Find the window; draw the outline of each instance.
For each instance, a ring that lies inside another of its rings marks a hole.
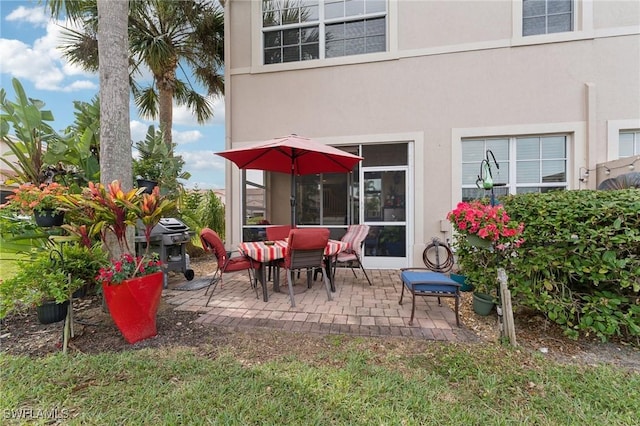
[[[302,61],[386,51],[386,0],[263,0],[262,19],[264,64],[269,64]]]
[[[640,130],[627,130],[619,132],[619,158],[629,157],[637,155],[640,155]]]
[[[244,216],[243,217],[243,241],[255,241],[264,240],[264,227],[255,227],[255,225],[260,224],[265,217],[267,208],[266,204],[267,198],[266,188],[264,184],[265,179],[263,171],[253,170],[242,170],[242,183],[243,193],[242,195]]]
[[[523,0],[523,36],[555,33],[573,31],[573,20],[574,4],[573,0]]]
[[[311,175],[304,175],[297,177],[296,197],[298,204],[296,224],[301,225],[309,225],[342,226],[352,223],[359,223],[359,202],[358,192],[360,163],[354,167],[353,173],[330,173]],[[359,146],[344,146],[337,148],[356,155],[360,155]]]
[[[479,189],[476,184],[481,172],[481,161],[487,157],[488,150],[494,155],[488,155],[494,186],[494,192],[496,196],[511,194],[533,192],[543,192],[566,189],[567,185],[567,135],[546,135],[542,136],[525,136],[500,138],[464,139],[462,143],[462,197],[464,201],[488,196],[483,189]]]

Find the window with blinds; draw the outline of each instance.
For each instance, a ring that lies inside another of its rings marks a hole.
[[[523,36],[557,33],[573,31],[574,21],[574,0],[523,0]]]
[[[387,9],[386,0],[262,0],[262,20],[264,64],[269,64],[302,61],[387,51]]]
[[[619,158],[631,157],[636,155],[640,155],[640,129],[636,130],[630,130],[620,131],[619,136]]]
[[[567,180],[567,135],[533,135],[529,136],[499,137],[493,138],[471,138],[462,140],[462,188],[463,200],[469,200],[483,198],[489,195],[486,190],[477,188],[476,182],[481,174],[481,161],[487,157],[488,149],[494,156],[489,156],[492,179],[495,185],[494,192],[496,196],[511,194],[534,192],[543,192],[566,189],[568,185]]]

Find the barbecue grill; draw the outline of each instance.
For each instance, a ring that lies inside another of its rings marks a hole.
[[[191,240],[191,234],[188,227],[182,222],[175,218],[162,218],[158,224],[152,228],[150,236],[150,242],[149,253],[158,253],[160,261],[164,264],[164,287],[167,288],[167,275],[168,271],[181,271],[184,275],[186,279],[190,281],[194,278],[194,271],[189,268],[189,261],[186,252],[186,244]],[[144,227],[140,221],[137,227],[137,235],[135,238],[137,254],[142,255],[146,249],[146,240],[144,234]]]

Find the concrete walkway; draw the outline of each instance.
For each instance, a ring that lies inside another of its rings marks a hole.
[[[296,281],[295,290],[296,307],[291,307],[284,273],[280,274],[281,293],[274,292],[272,283],[268,282],[269,302],[263,302],[261,288],[258,299],[245,271],[225,274],[223,287],[218,285],[208,307],[205,306],[208,297],[204,289],[189,291],[174,290],[178,286],[186,282],[182,275],[171,277],[168,288],[164,290],[163,297],[174,309],[201,313],[198,321],[204,324],[227,327],[264,327],[281,330],[316,333],[376,336],[408,336],[440,341],[464,342],[477,341],[477,336],[463,324],[457,328],[454,312],[442,298],[442,306],[438,306],[437,299],[432,297],[417,297],[414,325],[408,326],[411,310],[411,295],[405,291],[403,305],[398,304],[402,288],[398,270],[366,270],[374,286],[369,286],[361,271],[356,271],[357,279],[349,268],[343,268],[336,271],[336,289],[332,301],[328,301],[324,284],[321,278],[314,282],[311,289],[307,289],[305,273]]]

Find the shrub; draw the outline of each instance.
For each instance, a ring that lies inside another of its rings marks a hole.
[[[613,336],[640,336],[640,190],[629,189],[616,191],[565,191],[540,194],[526,194],[506,198],[503,203],[513,220],[526,223],[523,235],[525,242],[518,250],[518,256],[510,259],[508,271],[511,290],[518,303],[541,311],[551,320],[561,325],[569,336],[577,338],[579,334],[596,335],[604,341]]]
[[[44,250],[39,252],[33,260],[19,262],[18,271],[14,276],[0,282],[0,318],[3,318],[11,312],[35,306],[45,301],[52,300],[61,303],[69,299],[72,293],[84,284],[82,280],[73,277],[69,278],[60,261],[51,256],[49,252]]]
[[[80,244],[65,244],[62,251],[64,261],[62,267],[67,274],[70,273],[75,278],[79,279],[89,285],[96,284],[96,278],[101,267],[108,262],[107,256],[107,252],[103,251],[98,243],[93,248],[88,248]]]

